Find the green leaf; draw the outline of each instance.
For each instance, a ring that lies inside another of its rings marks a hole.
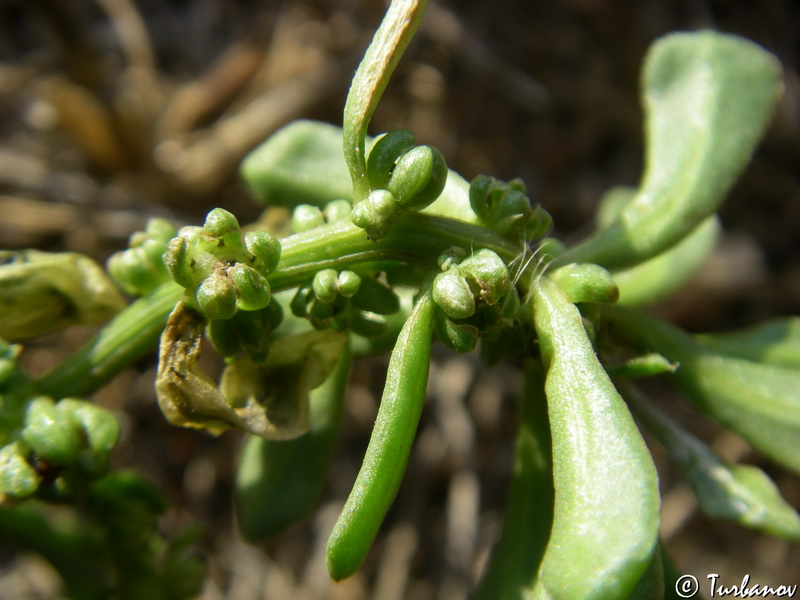
[[[662,555],[662,550],[659,543],[654,550],[649,566],[640,579],[630,596],[628,600],[663,600],[665,593],[664,563]]]
[[[352,362],[349,350],[345,347],[342,357],[334,370],[324,383],[310,392],[310,428],[308,433],[292,440],[276,441],[253,436],[248,439],[243,449],[236,479],[236,488],[239,528],[248,540],[257,541],[277,533],[303,518],[313,509],[325,485],[325,478],[341,420],[346,387]]]
[[[711,253],[718,240],[721,227],[718,217],[713,215],[704,221],[671,248],[633,267],[615,271],[613,275],[619,290],[619,304],[638,306],[656,303],[670,297],[689,281],[703,264]],[[613,224],[625,208],[636,195],[636,188],[617,186],[607,191],[601,199],[596,215],[597,228],[603,229]]]
[[[579,311],[547,277],[541,277],[533,287],[534,320],[547,373],[545,386],[551,430],[555,502],[552,532],[541,567],[536,597],[567,599],[626,599],[647,568],[657,540],[659,517],[659,499],[657,475],[651,457],[625,404],[600,364],[585,331]]]
[[[778,366],[800,368],[800,317],[787,317],[767,321],[742,330],[720,333],[696,335],[696,340],[712,352]]]
[[[782,89],[780,66],[774,57],[755,44],[738,37],[710,31],[667,35],[651,47],[643,72],[642,89],[646,114],[647,157],[643,180],[635,199],[623,209],[617,221],[569,250],[556,260],[560,264],[571,262],[594,262],[611,270],[629,267],[651,258],[672,246],[715,212],[745,166],[755,146],[762,136]]]
[[[713,249],[719,237],[721,227],[717,216],[712,216],[705,220],[695,229],[672,247],[660,254],[635,266],[612,273],[619,289],[619,303],[630,306],[639,306],[651,304],[667,299],[684,286],[703,264]]]
[[[371,437],[356,481],[328,540],[326,551],[327,568],[331,577],[337,581],[352,575],[364,560],[395,497],[402,480],[423,407],[430,361],[434,306],[429,289],[425,289],[417,300],[397,339],[390,358],[385,385]]]
[[[697,497],[701,510],[710,517],[730,519],[744,526],[795,541],[800,541],[800,516],[780,495],[779,491],[772,481],[761,469],[748,465],[729,464],[721,459],[703,442],[687,431],[676,422],[650,405],[637,389],[627,385],[623,389],[624,397],[636,415],[665,447],[671,459],[678,465]]]
[[[539,566],[545,551],[552,523],[554,495],[552,474],[550,433],[547,424],[547,402],[544,392],[544,375],[535,363],[528,361],[525,366],[525,387],[519,409],[520,420],[515,438],[514,463],[511,482],[504,512],[502,532],[494,547],[484,575],[472,600],[521,600],[529,598],[535,583]]]
[[[342,150],[342,132],[341,128],[322,122],[306,120],[297,120],[279,130],[244,158],[240,168],[240,174],[254,196],[262,202],[271,206],[292,206],[307,204],[322,207],[328,202],[340,198],[352,198],[352,184]]]
[[[304,203],[321,207],[332,201],[342,199],[352,200],[352,183],[342,149],[342,129],[326,123],[301,119],[286,125],[248,155],[241,164],[240,173],[253,195],[261,202],[269,205],[294,206]],[[475,223],[477,219],[470,206],[469,197],[469,184],[458,174],[449,169],[444,190],[437,200],[421,211]],[[368,137],[366,141],[368,146],[373,142]]]
[[[800,370],[757,363],[742,359],[714,354],[699,344],[688,334],[674,326],[634,309],[616,306],[604,308],[613,321],[614,330],[643,349],[659,353],[670,361],[679,363],[679,367],[671,377],[675,382],[701,409],[744,438],[756,448],[777,462],[800,473],[800,410]]]

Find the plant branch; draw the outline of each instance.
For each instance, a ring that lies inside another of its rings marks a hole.
[[[470,249],[487,248],[497,252],[507,263],[516,259],[520,249],[499,235],[479,226],[448,218],[413,212],[400,218],[391,234],[378,241],[370,240],[363,230],[348,222],[335,223],[285,238],[282,242],[282,255],[277,269],[268,278],[273,291],[288,289],[306,282],[318,271],[324,268],[342,269],[355,264],[378,261],[394,261],[434,267],[438,256],[453,245]],[[169,315],[184,289],[170,282],[162,285],[149,295],[134,302],[118,315],[84,346],[35,382],[38,391],[55,397],[84,396],[93,392],[136,359],[155,347]],[[526,270],[520,278],[520,287],[526,290],[531,278]]]
[[[368,125],[389,80],[406,47],[415,34],[429,0],[393,0],[379,28],[375,34],[356,72],[346,101],[343,120],[344,130],[344,152],[353,183],[353,203],[365,199],[369,191],[369,185],[366,176],[365,140]]]

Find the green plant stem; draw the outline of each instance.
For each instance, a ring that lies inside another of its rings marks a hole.
[[[39,392],[58,398],[87,395],[97,389],[122,369],[155,347],[166,322],[168,315],[183,293],[183,289],[171,281],[160,286],[150,294],[132,303],[112,320],[88,342],[75,353],[36,381],[35,386]]]
[[[353,203],[357,202],[367,197],[370,187],[366,175],[365,140],[368,125],[389,80],[405,49],[415,33],[429,0],[393,0],[355,74],[345,105],[343,122],[344,126],[343,138],[345,158],[353,181]]]
[[[340,269],[359,263],[388,260],[405,262],[422,266],[435,266],[437,256],[454,245],[467,249],[487,248],[496,252],[507,262],[517,259],[520,249],[497,234],[479,226],[443,217],[421,213],[409,213],[401,217],[387,236],[377,241],[371,240],[363,230],[347,222],[339,222],[285,238],[282,242],[281,260],[275,272],[268,278],[273,290],[286,289],[307,281],[310,275],[324,268]]]
[[[338,222],[282,239],[282,254],[278,267],[268,278],[274,292],[294,287],[306,282],[318,271],[325,268],[343,269],[351,265],[379,261],[394,261],[434,267],[438,256],[453,245],[469,249],[487,248],[497,252],[507,263],[518,258],[521,249],[497,234],[475,225],[443,217],[418,213],[410,213],[400,218],[391,233],[379,241],[370,240],[363,230],[348,222]],[[162,285],[149,295],[134,302],[119,314],[78,351],[34,383],[38,391],[58,398],[90,394],[135,360],[156,346],[169,314],[182,295],[184,289],[171,282]],[[527,271],[520,276],[520,287],[527,289],[531,277]]]

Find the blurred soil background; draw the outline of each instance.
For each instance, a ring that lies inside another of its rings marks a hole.
[[[0,247],[83,252],[103,262],[152,216],[164,216],[179,224],[199,224],[208,210],[222,205],[247,224],[261,213],[235,175],[240,158],[277,128],[295,118],[313,118],[339,124],[349,80],[386,6],[377,0],[69,0],[0,0]],[[704,270],[678,298],[656,310],[695,332],[743,326],[774,316],[800,313],[800,4],[791,0],[748,1],[520,0],[433,1],[418,35],[400,65],[373,122],[372,133],[405,126],[442,150],[450,166],[469,179],[480,173],[524,179],[532,195],[553,214],[559,236],[571,241],[591,231],[593,210],[601,194],[613,184],[636,185],[642,168],[641,114],[637,94],[638,71],[647,46],[659,35],[678,29],[711,28],[745,35],[780,56],[786,71],[786,93],[767,138],[721,213],[727,234]],[[153,389],[154,355],[143,359],[94,396],[118,415],[124,428],[115,464],[141,469],[167,492],[174,507],[162,524],[167,535],[194,521],[205,528],[200,549],[209,565],[203,600],[362,599],[456,600],[468,595],[499,527],[510,465],[518,375],[510,364],[485,370],[472,355],[457,356],[438,348],[430,379],[429,398],[405,482],[365,567],[350,580],[332,585],[324,572],[323,545],[360,462],[383,383],[385,359],[363,360],[354,375],[340,448],[316,516],[258,548],[241,542],[236,531],[231,491],[241,436],[229,432],[218,438],[168,426],[157,409]],[[704,585],[709,572],[730,586],[747,574],[761,584],[800,584],[800,547],[699,516],[690,493],[653,442],[664,499],[663,537],[679,572],[695,574]],[[727,457],[763,465],[795,507],[800,507],[800,480],[763,460],[738,439],[698,415],[670,389],[652,388],[660,404]],[[3,546],[0,539],[0,599],[56,599],[58,584],[43,562]],[[26,367],[39,375],[87,339],[91,331],[77,328],[27,342]]]

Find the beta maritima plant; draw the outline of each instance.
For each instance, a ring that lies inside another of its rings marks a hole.
[[[191,536],[168,542],[155,529],[164,498],[138,475],[108,470],[118,428],[115,418],[86,397],[161,340],[156,388],[163,413],[172,424],[218,432],[234,426],[251,434],[240,458],[237,491],[241,534],[260,541],[309,515],[321,492],[347,396],[348,376],[355,358],[391,351],[379,412],[358,475],[327,543],[327,564],[332,579],[347,579],[361,566],[398,491],[421,414],[433,342],[440,342],[457,353],[477,350],[486,362],[511,361],[524,371],[513,472],[502,529],[473,597],[596,600],[663,597],[672,587],[658,535],[660,504],[657,472],[638,427],[649,430],[686,477],[704,513],[800,542],[800,518],[762,470],[728,462],[652,405],[635,380],[659,375],[672,382],[703,412],[782,466],[800,474],[800,337],[796,318],[779,319],[746,331],[693,336],[641,309],[680,288],[710,252],[720,229],[715,214],[762,136],[781,92],[781,70],[773,56],[744,39],[711,31],[671,34],[654,43],[642,68],[641,91],[646,119],[646,168],[638,189],[614,188],[602,199],[595,233],[569,247],[553,238],[550,214],[528,197],[524,183],[480,175],[470,183],[448,169],[443,154],[403,128],[372,138],[366,132],[382,92],[422,17],[426,1],[394,0],[352,81],[341,128],[308,120],[287,124],[244,160],[240,173],[256,197],[268,206],[291,206],[290,234],[241,223],[223,207],[210,211],[203,225],[180,228],[156,219],[107,263],[108,274],[85,257],[28,252],[3,253],[0,334],[13,342],[76,322],[106,324],[86,346],[38,379],[29,379],[18,367],[19,345],[0,345],[0,531],[21,546],[41,552],[63,574],[67,592],[77,599],[93,597],[94,586],[130,598],[189,598],[200,588],[201,566],[186,550]],[[87,527],[56,531],[47,517],[46,503],[74,504]],[[226,360],[221,380],[204,373],[199,356],[213,350]],[[127,305],[118,290],[140,298]],[[82,544],[90,551],[72,554],[68,548]]]

